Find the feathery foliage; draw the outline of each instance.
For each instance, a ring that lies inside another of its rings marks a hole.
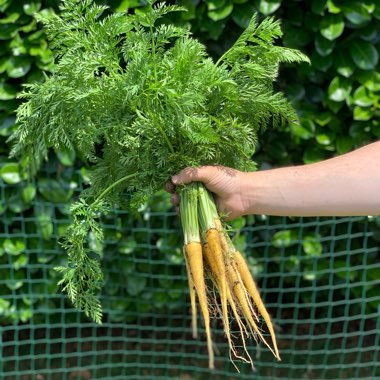
[[[73,224],[67,231],[63,244],[68,254],[68,266],[58,268],[64,277],[60,282],[74,304],[97,322],[101,322],[101,308],[96,296],[103,282],[99,258],[90,251],[87,242],[90,233],[100,242],[103,235],[97,218],[110,208],[122,202],[125,191],[132,193],[131,207],[138,207],[147,195],[157,191],[176,172],[187,166],[218,164],[245,170],[253,169],[252,161],[258,130],[269,125],[282,125],[296,119],[296,114],[282,94],[272,92],[280,62],[308,61],[305,56],[296,51],[274,45],[274,41],[282,35],[279,22],[269,18],[258,24],[255,17],[234,45],[215,64],[207,54],[203,45],[191,37],[188,29],[165,23],[163,17],[167,12],[182,11],[182,8],[149,1],[147,7],[132,14],[119,13],[104,15],[106,7],[95,5],[92,0],[63,0],[60,15],[39,16],[49,37],[55,58],[54,73],[46,77],[44,82],[26,85],[21,97],[26,100],[19,108],[17,114],[19,127],[11,138],[14,143],[11,155],[20,158],[23,168],[32,175],[36,173],[51,148],[75,150],[79,157],[93,168],[90,187],[72,208]]]

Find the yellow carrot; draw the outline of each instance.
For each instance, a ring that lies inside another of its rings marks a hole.
[[[188,264],[192,281],[195,287],[203,317],[205,325],[209,359],[209,368],[212,369],[214,368],[214,356],[211,335],[210,323],[210,319],[207,299],[206,288],[204,278],[204,273],[202,251],[202,246],[200,242],[191,242],[187,244],[186,243],[185,248],[186,260]]]
[[[251,275],[250,271],[246,262],[243,256],[239,251],[235,251],[233,257],[236,267],[245,286],[249,294],[252,298],[260,314],[262,315],[270,333],[276,358],[281,361],[276,341],[276,338],[273,326],[269,315],[262,300],[258,289]]]
[[[232,262],[228,264],[227,270],[227,274],[230,285],[232,289],[232,292],[235,296],[241,309],[243,315],[247,321],[249,325],[258,336],[264,341],[264,339],[257,325],[252,317],[253,310],[250,304],[245,290],[242,282]]]
[[[206,233],[206,239],[208,247],[208,259],[210,266],[214,272],[214,275],[217,281],[219,289],[218,289],[220,294],[223,314],[224,315],[225,323],[228,327],[227,293],[227,282],[225,264],[224,255],[220,245],[219,234],[216,229],[209,229]]]
[[[197,330],[197,318],[196,297],[196,291],[195,286],[193,282],[192,277],[187,258],[187,256],[185,252],[185,247],[184,250],[184,254],[186,266],[190,296],[191,307],[192,315],[192,332],[193,338],[197,338],[198,337]]]

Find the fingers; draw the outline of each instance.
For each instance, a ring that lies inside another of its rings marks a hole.
[[[203,166],[195,168],[189,167],[182,170],[178,173],[172,177],[172,183],[175,185],[181,185],[188,184],[194,181],[198,181],[203,182],[206,184],[214,171],[216,167],[214,166]]]
[[[168,192],[169,193],[173,193],[175,191],[175,187],[173,183],[169,181],[167,182],[166,182],[164,186],[164,190]]]

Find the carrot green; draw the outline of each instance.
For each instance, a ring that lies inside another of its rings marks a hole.
[[[225,165],[242,170],[254,170],[254,164],[251,158],[255,150],[258,131],[270,126],[280,126],[297,120],[296,112],[282,94],[272,90],[280,62],[299,62],[309,60],[298,51],[275,45],[275,41],[282,35],[279,21],[267,17],[259,24],[256,16],[231,48],[215,63],[208,54],[204,46],[193,37],[188,29],[168,22],[167,14],[185,9],[150,0],[146,6],[135,10],[135,14],[109,13],[106,7],[97,5],[91,0],[63,0],[59,15],[51,13],[37,16],[45,27],[55,59],[53,72],[41,82],[26,85],[21,97],[25,100],[17,112],[18,128],[11,138],[14,144],[11,155],[19,158],[23,169],[33,176],[47,157],[50,149],[74,151],[92,170],[90,185],[71,208],[72,222],[66,233],[62,244],[68,255],[68,265],[56,269],[63,275],[60,284],[75,306],[84,310],[87,315],[100,324],[102,316],[101,305],[97,296],[102,286],[103,277],[99,259],[92,254],[88,242],[89,233],[101,243],[103,236],[98,217],[125,203],[125,192],[132,194],[128,207],[136,209],[144,202],[147,196],[162,188],[172,175],[184,167],[211,164]]]

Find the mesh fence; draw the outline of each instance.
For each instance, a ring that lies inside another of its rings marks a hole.
[[[137,215],[115,212],[103,220],[106,242],[103,264],[105,279],[102,301],[105,315],[101,326],[91,323],[69,305],[57,286],[59,278],[53,267],[65,262],[65,254],[57,243],[69,221],[68,203],[75,191],[73,181],[62,182],[57,173],[52,180],[49,176],[27,186],[0,184],[1,204],[0,257],[1,379],[39,380],[46,379],[269,379],[380,379],[379,348],[380,261],[379,257],[380,221],[377,217],[333,218],[281,218],[252,216],[233,222],[231,226],[235,245],[244,251],[261,290],[263,298],[276,326],[282,361],[277,363],[265,347],[249,341],[249,349],[255,364],[255,372],[248,365],[236,363],[240,373],[231,365],[220,321],[214,319],[213,326],[216,354],[216,369],[209,372],[204,331],[197,340],[192,338],[187,281],[181,249],[182,239],[178,218],[172,211],[166,194],[156,194]]]

